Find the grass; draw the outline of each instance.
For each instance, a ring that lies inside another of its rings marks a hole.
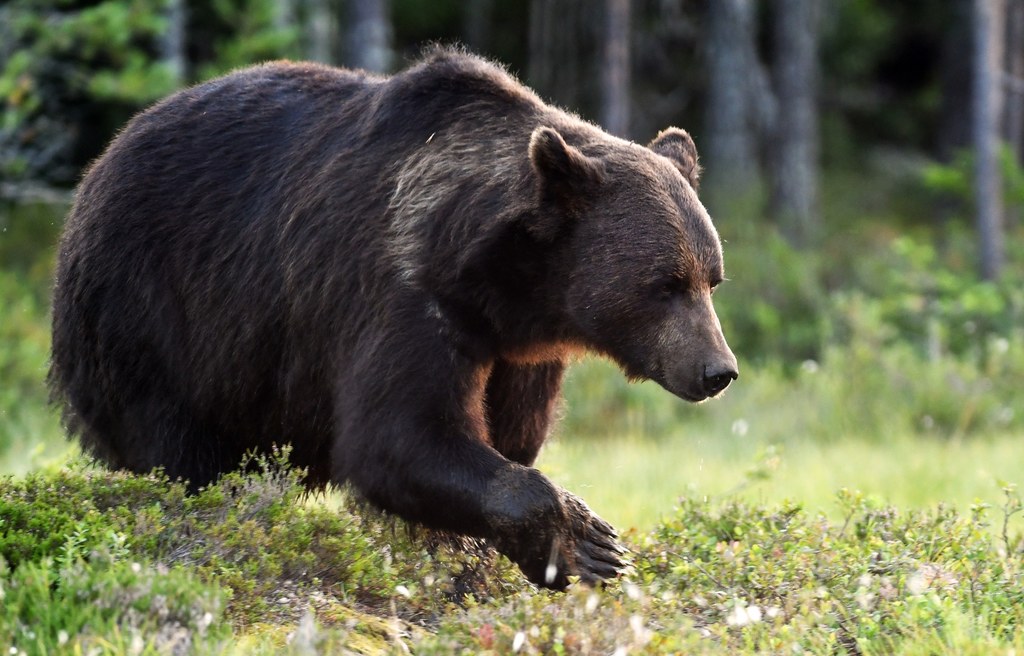
[[[695,407],[678,401],[653,384],[627,385],[609,363],[590,360],[577,364],[568,378],[566,416],[557,438],[542,451],[538,466],[589,501],[596,511],[617,526],[646,530],[673,508],[678,497],[720,499],[733,497],[760,503],[796,502],[814,512],[834,513],[833,493],[842,488],[857,489],[878,500],[909,508],[926,508],[943,501],[964,508],[975,502],[997,503],[1003,482],[1024,483],[1024,428],[995,421],[963,430],[965,416],[981,421],[971,398],[957,398],[955,390],[941,389],[948,365],[943,362],[908,364],[907,375],[915,375],[918,382],[910,388],[881,381],[877,390],[862,390],[846,368],[889,367],[884,353],[866,355],[870,362],[854,361],[845,353],[838,366],[827,362],[804,367],[788,377],[772,365],[747,365],[738,382],[721,398]],[[1000,382],[999,393],[1010,395],[1015,383],[1008,377]],[[987,410],[995,416],[1005,416],[1005,400]],[[995,378],[988,376],[975,384],[993,386]],[[947,417],[923,426],[934,415]]]
[[[752,504],[736,499],[686,499],[648,530],[627,534],[635,567],[624,578],[600,590],[574,588],[564,594],[533,590],[509,563],[486,550],[412,537],[388,519],[306,498],[297,484],[298,475],[279,458],[262,460],[251,475],[230,474],[195,497],[158,476],[131,476],[80,467],[0,481],[0,595],[0,645],[12,654],[132,654],[420,653],[424,654],[531,653],[835,653],[866,654],[1005,653],[1024,647],[1024,584],[1020,539],[990,528],[1021,508],[1019,495],[1008,486],[1003,508],[900,510],[847,490],[832,499],[841,510],[835,521],[792,504]]]
[[[833,493],[844,488],[858,490],[881,502],[904,508],[924,509],[945,501],[964,509],[975,503],[998,504],[1003,482],[1024,483],[1024,447],[1017,433],[950,442],[904,435],[891,437],[886,443],[856,438],[829,443],[813,441],[793,442],[783,447],[744,437],[653,439],[638,436],[602,440],[560,439],[543,450],[538,466],[559,483],[579,494],[601,515],[618,527],[646,530],[673,511],[679,498],[722,500],[737,499],[766,504],[797,502],[811,511],[837,516]]]

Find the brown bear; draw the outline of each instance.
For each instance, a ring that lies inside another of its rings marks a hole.
[[[696,193],[698,166],[693,140],[680,129],[666,129],[647,147],[622,140],[545,103],[496,65],[461,51],[440,48],[403,72],[387,78],[310,63],[274,63],[253,67],[178,92],[135,117],[86,173],[61,239],[54,294],[51,390],[64,407],[65,422],[89,453],[112,466],[142,472],[158,467],[198,488],[238,465],[245,452],[291,442],[293,462],[308,469],[309,485],[348,484],[372,503],[398,516],[439,530],[486,538],[537,584],[562,589],[574,575],[589,583],[617,575],[624,561],[614,531],[582,502],[531,467],[547,434],[566,362],[573,354],[588,351],[610,356],[634,379],[653,379],[677,396],[695,402],[720,393],[738,373],[711,303],[712,290],[724,278],[721,242]]]

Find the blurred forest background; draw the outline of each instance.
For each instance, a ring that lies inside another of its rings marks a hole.
[[[1024,412],[1019,391],[1024,369],[1024,0],[466,0],[5,0],[0,12],[0,470],[16,473],[66,459],[66,446],[43,387],[48,347],[48,299],[54,244],[73,186],[86,165],[134,112],[175,89],[246,64],[276,58],[310,59],[386,72],[405,67],[428,42],[459,43],[503,63],[544,98],[601,125],[614,134],[644,143],[669,124],[693,132],[705,167],[702,195],[725,241],[728,282],[715,297],[727,336],[741,360],[741,377],[724,399],[693,408],[648,384],[629,386],[607,364],[585,361],[570,373],[562,435],[541,464],[619,523],[647,521],[680,494],[745,490],[813,501],[846,484],[910,504],[999,497],[999,481],[1024,481]]]

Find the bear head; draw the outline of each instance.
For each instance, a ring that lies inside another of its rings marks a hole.
[[[538,231],[553,233],[551,226],[559,226],[559,276],[563,278],[562,313],[574,337],[586,346],[612,357],[632,379],[651,379],[687,401],[697,402],[720,393],[738,375],[736,359],[727,344],[712,302],[712,294],[724,277],[722,248],[718,234],[697,195],[700,166],[693,140],[685,131],[673,127],[660,133],[647,147],[612,139],[591,140],[579,147],[571,146],[557,129],[539,126],[531,136],[529,154],[539,191]]]

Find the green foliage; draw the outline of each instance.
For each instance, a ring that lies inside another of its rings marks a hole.
[[[56,1],[13,0],[0,9],[0,125],[0,176],[11,179],[39,179],[65,182],[74,179],[76,137],[70,123],[88,113],[90,106],[103,105],[113,110],[105,120],[91,120],[90,130],[111,131],[128,116],[119,106],[135,107],[164,95],[178,82],[167,65],[157,57],[157,42],[165,27],[165,2],[159,0],[104,1],[85,4]]]
[[[107,553],[96,553],[88,564],[81,559],[59,563],[51,559],[30,563],[11,572],[0,560],[0,588],[3,592],[4,611],[0,616],[0,644],[9,644],[10,653],[39,655],[84,653],[103,654],[148,654],[211,651],[229,634],[221,622],[221,596],[216,586],[204,585],[184,568],[167,569],[130,561]]]
[[[772,354],[798,362],[816,356],[821,346],[822,324],[822,308],[827,300],[821,281],[819,259],[813,254],[795,250],[775,231],[768,227],[750,223],[741,230],[734,226],[731,231],[737,233],[735,239],[725,232],[725,255],[727,282],[715,296],[715,302],[726,336],[734,350],[746,359]]]
[[[924,641],[951,653],[971,648],[1003,649],[1024,646],[1024,578],[1020,569],[1021,538],[1005,524],[1022,506],[1015,486],[1006,484],[1000,510],[977,505],[964,514],[946,506],[910,513],[877,504],[858,492],[844,490],[838,495],[838,521],[810,514],[794,503],[768,507],[726,499],[712,502],[683,499],[674,513],[649,532],[626,535],[635,563],[631,574],[597,591],[578,586],[565,594],[533,590],[507,561],[478,546],[411,537],[390,521],[349,507],[334,508],[306,496],[298,484],[301,477],[281,455],[253,460],[250,474],[232,474],[194,496],[160,476],[133,476],[78,468],[0,481],[0,597],[0,642],[24,653],[275,653],[378,652],[403,645],[421,653],[610,653],[623,647],[633,653],[735,653],[826,652],[855,646],[862,653],[901,653]]]
[[[3,466],[3,471],[21,470],[29,466],[37,466],[64,449],[59,423],[47,403],[47,394],[44,382],[49,352],[48,293],[52,267],[51,246],[56,240],[58,210],[35,205],[26,205],[10,209],[0,205],[0,260],[4,265],[0,272],[0,350],[0,463],[17,453],[20,461],[12,466]]]
[[[48,325],[39,319],[47,314],[44,303],[19,275],[0,270],[0,313],[4,318],[0,325],[0,384],[0,449],[6,449],[20,439],[30,443],[44,434],[53,434],[52,426],[46,419],[46,391],[43,383],[49,351],[50,338]]]
[[[972,151],[964,150],[959,152],[950,164],[933,163],[925,167],[922,173],[922,180],[926,188],[932,191],[940,200],[957,202],[959,213],[967,213],[966,204],[972,201],[974,194],[973,181],[975,161]],[[1024,209],[1024,168],[1010,147],[1004,144],[999,153],[999,165],[1005,202],[1011,212],[1018,212]]]
[[[13,0],[0,7],[0,177],[15,180],[41,180],[62,184],[70,183],[113,133],[137,110],[190,80],[209,77],[243,65],[284,56],[298,57],[298,28],[280,23],[281,4],[270,0],[214,0],[189,6],[183,56],[195,52],[195,61],[177,62],[168,57],[172,0],[96,0],[84,2]]]
[[[987,510],[978,507],[963,515],[943,506],[930,512],[908,513],[870,503],[858,492],[842,491],[838,498],[845,517],[839,524],[808,515],[796,505],[768,508],[732,502],[717,504],[684,500],[675,515],[646,535],[633,536],[635,572],[620,583],[599,591],[580,589],[564,596],[530,592],[495,599],[445,618],[438,630],[417,646],[416,653],[611,653],[621,649],[634,653],[903,653],[923,641],[939,646],[939,653],[954,653],[967,648],[1018,648],[1024,640],[1020,559],[1002,554],[986,524]]]
[[[192,22],[197,26],[192,39],[201,43],[202,61],[197,63],[195,79],[202,80],[222,74],[232,69],[258,62],[285,57],[300,58],[299,46],[299,28],[295,25],[283,25],[279,15],[283,10],[282,4],[273,0],[213,0],[193,7],[198,18]]]

